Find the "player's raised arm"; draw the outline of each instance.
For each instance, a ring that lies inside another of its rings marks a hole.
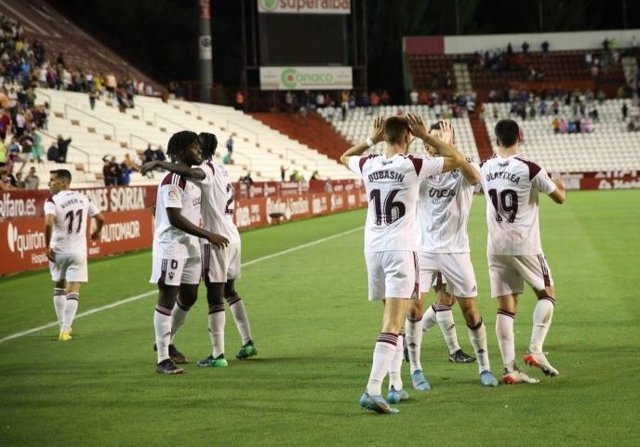
[[[148,172],[156,168],[160,168],[193,179],[202,180],[206,177],[204,171],[199,167],[191,167],[181,164],[164,161],[154,160],[143,164],[140,169],[141,174],[144,175]]]
[[[384,117],[377,117],[374,121],[372,135],[364,142],[356,144],[343,153],[340,159],[342,164],[348,167],[349,165],[349,159],[353,156],[358,156],[363,154],[367,149],[384,140],[384,125],[385,121]]]

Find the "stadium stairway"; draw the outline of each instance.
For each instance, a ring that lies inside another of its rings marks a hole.
[[[492,146],[490,136],[483,120],[479,114],[474,114],[476,115],[470,118],[471,127],[475,140],[480,160],[485,160],[491,157],[493,154]]]
[[[277,130],[293,139],[298,141],[310,147],[316,148],[319,152],[335,160],[339,160],[341,154],[352,145],[346,139],[336,132],[334,128],[316,112],[312,112],[303,117],[301,114],[278,113],[254,113],[250,115],[259,120],[271,128]]]

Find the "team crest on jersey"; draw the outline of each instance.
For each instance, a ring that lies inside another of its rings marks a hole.
[[[456,170],[451,171],[451,174],[454,179],[457,179],[459,177],[460,173],[458,169],[454,169]]]

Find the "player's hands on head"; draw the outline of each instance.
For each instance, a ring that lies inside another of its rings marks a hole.
[[[414,114],[407,114],[406,118],[411,132],[414,136],[423,140],[428,136],[428,132],[427,127],[422,117]]]
[[[373,129],[372,133],[370,137],[372,141],[376,144],[384,140],[384,131],[385,117],[380,116],[375,119],[373,125]]]
[[[211,233],[208,234],[210,235],[206,238],[211,244],[219,248],[223,248],[227,246],[229,242],[229,240],[225,237],[217,234]]]
[[[452,125],[449,120],[443,120],[440,124],[441,139],[448,144],[455,145],[455,133]]]

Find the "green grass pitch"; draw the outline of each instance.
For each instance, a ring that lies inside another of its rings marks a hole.
[[[558,206],[543,197],[541,215],[543,245],[557,286],[557,308],[545,348],[561,375],[551,380],[535,369],[531,374],[542,379],[540,384],[481,388],[476,365],[450,364],[440,331],[436,327],[424,337],[423,363],[434,390],[423,394],[410,390],[411,400],[399,405],[400,415],[382,416],[360,410],[357,402],[368,377],[374,342],[380,328],[381,304],[366,301],[366,278],[362,249],[364,210],[261,229],[243,234],[243,276],[237,287],[247,306],[259,355],[247,361],[234,360],[240,343],[231,315],[227,313],[226,349],[230,364],[228,369],[199,369],[194,362],[210,353],[204,291],[175,343],[192,359],[184,376],[168,377],[154,373],[153,330],[154,287],[147,282],[150,271],[150,252],[143,252],[90,263],[90,282],[81,289],[80,313],[145,293],[144,297],[77,318],[72,342],[58,343],[57,328],[51,327],[13,338],[6,338],[53,322],[52,287],[48,272],[42,271],[0,279],[0,446],[140,446],[163,445],[204,446],[427,446],[528,446],[636,446],[640,437],[640,303],[637,289],[640,241],[640,191],[569,192],[566,205]],[[480,293],[479,304],[487,326],[492,370],[499,375],[501,364],[494,328],[496,303],[489,298],[485,249],[484,198],[476,197],[470,221],[472,251]],[[521,299],[516,322],[516,347],[520,356],[527,347],[534,297],[529,290]],[[454,310],[462,348],[471,351],[460,310]],[[315,241],[319,242],[284,254],[270,256]],[[402,373],[407,389],[411,388],[407,368]]]

